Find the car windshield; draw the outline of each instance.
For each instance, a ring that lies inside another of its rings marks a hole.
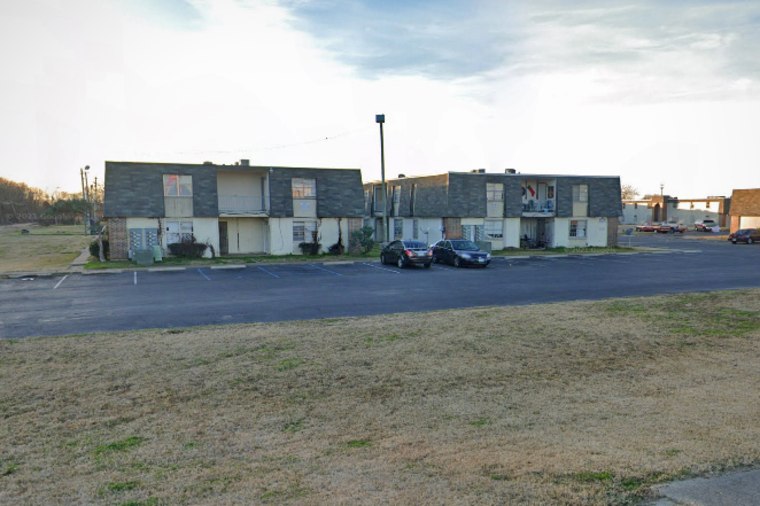
[[[468,240],[452,240],[451,242],[453,249],[463,251],[478,251],[479,247],[473,242]]]
[[[427,249],[427,245],[425,243],[416,241],[405,241],[404,244],[405,248],[410,249]]]

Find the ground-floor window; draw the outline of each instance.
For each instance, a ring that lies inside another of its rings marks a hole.
[[[394,221],[393,235],[395,240],[398,240],[403,238],[403,219],[397,218]]]
[[[587,220],[570,220],[570,231],[569,236],[576,238],[585,238],[586,236],[587,224]]]
[[[171,221],[165,221],[166,227],[166,244],[180,243],[186,241],[191,241],[193,237],[193,221],[179,221],[181,220]]]
[[[473,241],[482,241],[484,236],[484,225],[462,225],[462,238]]]
[[[317,222],[314,220],[306,220],[302,221],[293,221],[293,242],[316,242],[317,228]]]
[[[499,239],[503,238],[503,220],[487,220],[485,223],[485,235],[490,239]]]

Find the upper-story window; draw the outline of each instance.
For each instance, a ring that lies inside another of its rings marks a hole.
[[[166,174],[163,176],[164,196],[169,197],[192,197],[192,176],[188,175]]]
[[[504,190],[503,184],[499,183],[487,183],[487,201],[504,201]]]
[[[316,184],[316,179],[296,178],[292,178],[292,197],[295,199],[315,199],[317,195]]]
[[[588,185],[583,184],[581,185],[573,185],[573,202],[588,202]]]

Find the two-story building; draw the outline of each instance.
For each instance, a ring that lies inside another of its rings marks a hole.
[[[461,238],[490,242],[493,249],[541,246],[556,247],[614,246],[617,242],[617,230],[621,213],[620,177],[523,174],[507,169],[504,174],[488,173],[480,169],[472,172],[452,172],[432,176],[400,177],[386,181],[389,239],[407,238],[423,240],[432,243],[443,238]],[[376,239],[384,239],[382,186],[380,182],[365,183],[365,212],[376,231]]]
[[[760,228],[760,188],[756,189],[734,189],[732,194],[731,205],[730,231],[733,232],[740,229],[747,228]]]
[[[167,245],[193,237],[197,242],[209,244],[212,255],[244,254],[300,254],[299,243],[319,241],[325,250],[340,240],[347,249],[350,233],[362,226],[363,204],[361,173],[359,169],[335,169],[253,166],[245,159],[233,165],[160,163],[122,162],[106,161],[105,166],[104,216],[108,224],[111,259],[130,259],[135,251],[159,246],[166,252]]]

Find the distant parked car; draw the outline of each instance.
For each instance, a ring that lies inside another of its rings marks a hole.
[[[664,222],[656,227],[656,232],[661,233],[683,233],[686,231],[686,227],[682,225],[675,222]]]
[[[436,243],[431,248],[434,262],[448,263],[457,267],[461,267],[467,265],[477,265],[485,268],[490,262],[491,258],[490,254],[481,250],[473,241],[467,240],[443,240]]]
[[[641,225],[636,225],[635,230],[641,232],[654,232],[656,229],[655,225],[649,224],[645,224]]]
[[[414,265],[421,265],[425,268],[430,268],[433,261],[432,252],[424,242],[409,240],[397,240],[390,243],[383,248],[380,255],[381,264],[394,264],[401,268]]]
[[[739,242],[743,242],[749,244],[760,241],[760,229],[752,229],[749,228],[745,229],[740,229],[733,233],[729,234],[728,240],[730,240],[733,244],[737,244]]]
[[[694,222],[694,230],[698,231],[707,232],[711,232],[718,225],[714,220],[710,219],[705,219],[705,220]]]

